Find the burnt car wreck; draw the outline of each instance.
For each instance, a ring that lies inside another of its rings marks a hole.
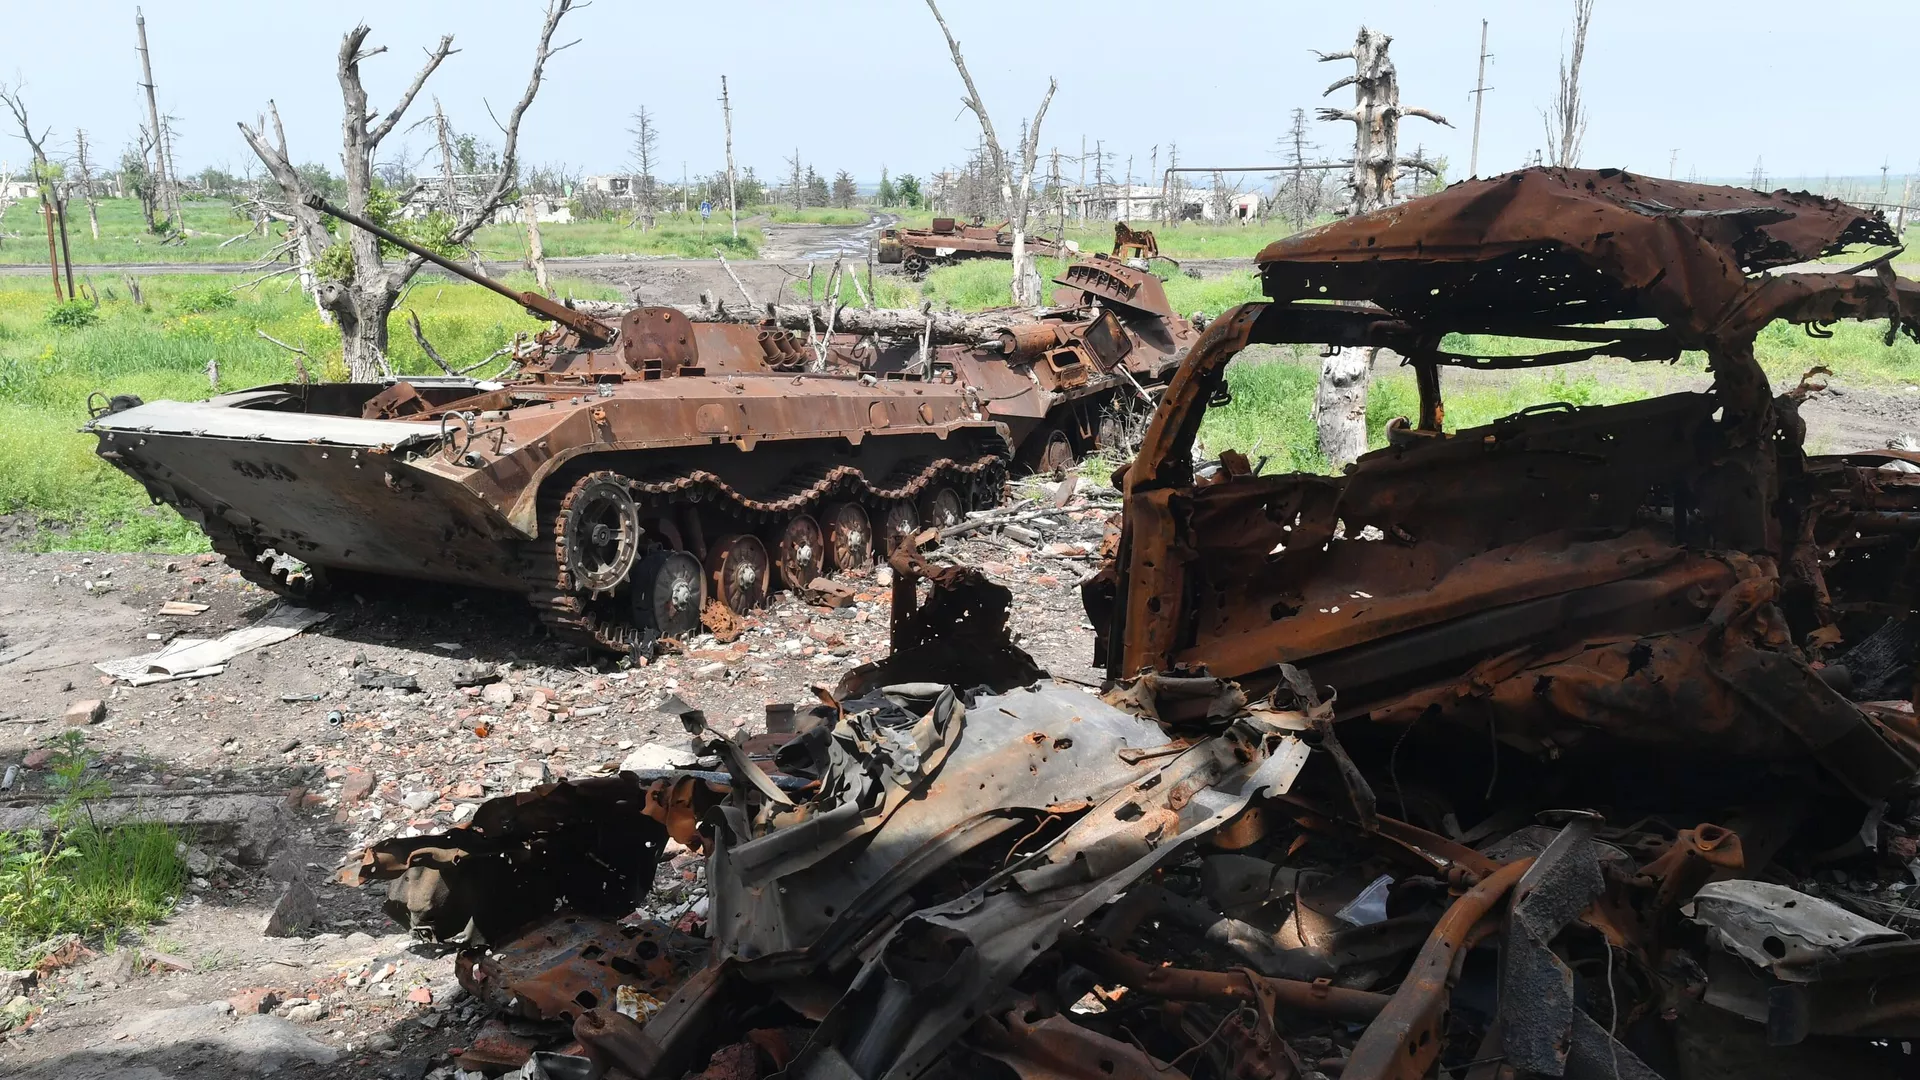
[[[1104,694],[1046,677],[1006,639],[1009,593],[967,567],[931,565],[909,542],[894,549],[893,652],[748,738],[721,736],[675,700],[705,759],[697,769],[564,782],[486,804],[466,828],[377,844],[356,876],[390,882],[388,911],[422,937],[457,946],[462,983],[544,1041],[462,1064],[531,1075],[882,1078],[964,1075],[1038,1077],[1643,1078],[1909,1076],[1920,1048],[1915,677],[1920,568],[1920,456],[1895,452],[1808,457],[1796,413],[1802,390],[1775,395],[1752,352],[1767,324],[1886,318],[1890,333],[1920,331],[1920,288],[1878,265],[1832,273],[1768,273],[1856,245],[1894,242],[1879,217],[1830,200],[1647,180],[1621,173],[1539,169],[1479,182],[1275,243],[1260,259],[1269,297],[1215,319],[1181,363],[1129,468],[1118,552],[1083,589],[1110,680]],[[1235,453],[1197,469],[1191,448],[1231,357],[1254,341],[1393,348],[1419,375],[1421,411],[1342,476],[1259,476]],[[1708,353],[1713,387],[1622,406],[1534,408],[1482,428],[1446,432],[1440,387],[1445,367],[1567,363],[1601,355],[1669,361],[1689,349]],[[665,927],[633,915],[670,844],[703,855],[710,900],[703,919]],[[1517,358],[1445,351],[1456,332],[1556,343]]]

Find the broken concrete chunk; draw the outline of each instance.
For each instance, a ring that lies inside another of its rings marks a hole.
[[[463,668],[454,676],[453,685],[457,688],[488,685],[500,681],[501,675],[497,667],[489,664],[475,664]]]
[[[650,742],[636,748],[622,760],[619,767],[623,771],[640,772],[692,768],[699,760],[690,750],[674,748],[658,742]]]
[[[70,704],[63,717],[65,723],[70,726],[86,726],[101,722],[106,717],[106,707],[104,701],[99,699],[86,699]]]
[[[343,777],[340,797],[343,802],[352,803],[362,801],[370,795],[374,788],[376,781],[375,775],[369,770],[349,767]]]
[[[266,920],[262,933],[269,937],[291,937],[300,935],[312,927],[319,916],[317,898],[303,879],[295,879],[284,886]]]
[[[362,689],[393,690],[408,692],[420,692],[416,676],[397,673],[374,667],[363,667],[356,673],[355,680],[357,686]]]
[[[514,702],[516,694],[515,690],[512,686],[505,683],[497,681],[484,686],[480,694],[480,699],[487,704],[502,707],[510,706]]]

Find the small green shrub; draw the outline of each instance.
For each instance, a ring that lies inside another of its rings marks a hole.
[[[86,777],[91,764],[81,732],[69,731],[56,742],[51,786],[60,799],[49,809],[49,829],[0,832],[0,966],[16,968],[35,960],[38,944],[64,934],[100,935],[111,941],[123,930],[147,925],[170,914],[186,874],[172,829],[150,821],[103,827],[94,821],[88,805],[108,792],[104,784]]]
[[[178,314],[202,314],[232,308],[238,300],[230,289],[216,285],[182,291],[173,307]]]
[[[99,321],[99,313],[90,301],[76,298],[50,305],[46,311],[45,322],[56,329],[80,329],[91,326]]]

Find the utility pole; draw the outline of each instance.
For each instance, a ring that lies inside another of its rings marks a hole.
[[[1469,177],[1478,177],[1477,163],[1480,140],[1482,107],[1484,100],[1484,93],[1490,88],[1485,85],[1485,69],[1489,54],[1487,50],[1488,28],[1488,20],[1483,18],[1478,61],[1478,75],[1474,95],[1475,99],[1474,122],[1471,148]]]
[[[1081,153],[1079,157],[1080,173],[1079,183],[1080,195],[1080,217],[1083,222],[1087,219],[1088,203],[1088,194],[1086,186],[1086,141],[1083,133],[1081,137]]]
[[[151,70],[144,17],[140,8],[136,6],[136,25],[143,80],[141,84],[145,91],[149,108],[150,130],[155,143],[157,200],[164,206],[170,206],[169,182],[160,116],[158,112],[154,84]]]
[[[730,99],[728,93],[726,78],[723,74],[721,78],[722,86],[722,99],[725,128],[726,161],[730,218],[732,223],[732,233],[734,240],[738,239],[738,222],[736,198],[734,162],[731,145]]]
[[[1106,144],[1097,138],[1092,139],[1092,185],[1100,194],[1100,202],[1106,202]]]
[[[84,130],[77,130],[76,135],[78,163],[81,175],[80,179],[81,189],[87,206],[91,233],[93,240],[98,243],[100,236],[96,206],[92,183],[86,136]]]
[[[1669,179],[1677,178],[1677,157],[1679,152],[1679,148],[1672,148],[1670,154]]]

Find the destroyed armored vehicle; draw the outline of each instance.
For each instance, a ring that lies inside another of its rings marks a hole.
[[[98,437],[98,453],[207,532],[213,547],[250,581],[296,598],[314,598],[332,578],[361,572],[526,593],[547,626],[570,640],[616,653],[696,631],[708,602],[745,613],[776,587],[803,588],[826,569],[857,569],[924,522],[946,525],[999,500],[1010,454],[1000,425],[977,414],[965,388],[948,379],[893,373],[876,378],[843,355],[815,351],[778,328],[691,322],[678,310],[645,306],[602,320],[531,293],[515,293],[328,205],[325,210],[507,296],[555,324],[513,355],[517,374],[492,382],[441,378],[259,387],[195,403],[114,398],[99,405],[86,429]]]
[[[877,247],[877,261],[886,264],[900,264],[907,275],[917,278],[932,267],[977,258],[1012,259],[1012,234],[1007,221],[995,226],[958,224],[952,217],[934,218],[929,229],[889,227],[882,230]],[[1058,241],[1029,235],[1025,241],[1028,252],[1038,257],[1065,258],[1079,249],[1071,241]]]
[[[1056,279],[1050,307],[1037,310],[1001,309],[969,313],[778,305],[771,309],[681,308],[692,320],[751,320],[811,334],[864,371],[881,378],[931,370],[936,380],[956,379],[980,415],[1007,425],[1016,463],[1026,471],[1052,474],[1099,450],[1124,456],[1154,407],[1155,397],[1198,338],[1205,319],[1182,317],[1173,310],[1161,279],[1148,270],[1101,253],[1069,264]],[[613,305],[593,304],[589,310],[613,315]]]
[[[1066,267],[1051,298],[1053,307],[1036,316],[1006,325],[980,345],[947,345],[936,348],[936,365],[950,367],[973,394],[983,414],[1007,424],[1018,461],[1036,472],[1055,473],[1099,449],[1123,454],[1129,426],[1143,425],[1158,393],[1200,335],[1199,325],[1173,312],[1159,277],[1098,253]]]

